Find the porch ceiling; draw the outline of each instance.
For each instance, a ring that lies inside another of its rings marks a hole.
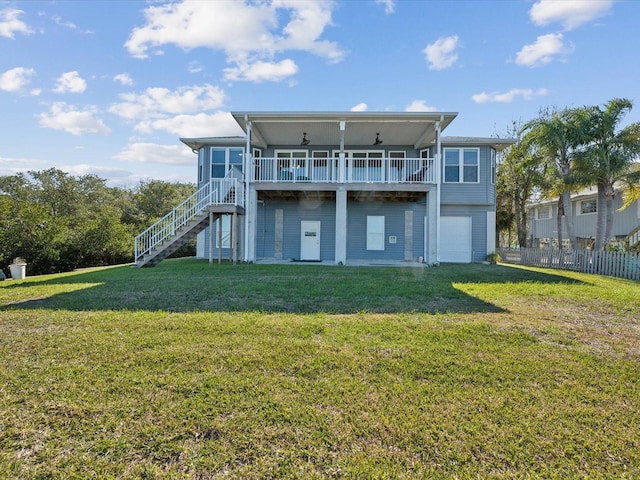
[[[344,143],[346,148],[357,147],[369,147],[373,149],[381,149],[396,145],[413,145],[416,149],[428,147],[435,141],[436,133],[435,125],[439,120],[442,131],[456,117],[457,113],[433,112],[415,112],[399,113],[377,112],[372,113],[366,112],[235,112],[231,114],[246,133],[248,121],[252,123],[252,144],[257,147],[266,148],[272,145],[304,148],[325,147],[337,148],[341,142],[340,122],[345,121]],[[310,143],[304,147],[300,145],[304,132]],[[378,133],[382,144],[378,146],[373,145]]]

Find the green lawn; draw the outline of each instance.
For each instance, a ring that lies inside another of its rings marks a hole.
[[[151,269],[116,267],[0,282],[0,478],[234,478],[640,478],[640,283],[575,273],[490,265],[446,265],[431,268],[339,267],[313,265],[209,265],[205,260],[168,260]]]

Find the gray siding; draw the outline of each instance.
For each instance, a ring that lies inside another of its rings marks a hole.
[[[324,201],[277,201],[279,202],[258,203],[257,222],[256,258],[271,258],[275,257],[276,210],[281,209],[283,213],[283,242],[282,253],[283,259],[300,259],[300,251],[301,221],[321,221],[320,235],[321,244],[320,255],[322,260],[333,260],[335,256],[335,202]]]
[[[415,203],[372,203],[348,202],[347,207],[348,230],[347,235],[347,259],[396,260],[404,260],[405,250],[405,211],[413,211],[413,229],[412,248],[413,259],[424,255],[424,220],[426,213],[425,200]],[[321,222],[321,260],[330,261],[335,259],[335,201],[312,202],[278,201],[279,202],[258,203],[256,253],[257,258],[274,258],[276,253],[276,210],[281,209],[283,213],[283,260],[300,258],[300,221],[307,220]],[[385,217],[385,249],[381,251],[371,251],[366,249],[366,224],[368,215],[381,215]],[[389,236],[396,236],[396,244],[389,243]]]
[[[621,195],[617,195],[614,201],[614,218],[613,222],[612,237],[623,238],[640,225],[640,208],[638,201],[623,211],[618,210],[622,206],[623,200]],[[529,237],[533,239],[550,238],[557,238],[557,202],[544,204],[551,206],[551,219],[536,219],[535,214],[535,208],[529,208]],[[594,238],[596,233],[596,229],[597,213],[579,214],[579,202],[588,199],[593,201],[596,197],[582,197],[572,201],[572,212],[576,236],[580,238]],[[567,238],[566,228],[563,222],[563,237]]]
[[[479,183],[441,183],[441,204],[458,205],[495,205],[495,185],[491,185],[491,148],[488,146],[479,147]],[[447,145],[446,148],[474,148],[469,145]],[[441,173],[444,173],[444,164],[441,164]]]
[[[348,206],[347,259],[404,260],[405,236],[405,211],[409,210],[414,211],[414,231],[423,229],[424,203],[421,215],[415,213],[415,203],[371,203],[349,202]],[[367,219],[368,215],[385,216],[385,243],[384,250],[367,250],[366,246],[367,238]],[[422,241],[417,246],[414,240],[413,247],[413,253],[415,257],[422,255]],[[396,244],[389,243],[389,236],[396,236]]]

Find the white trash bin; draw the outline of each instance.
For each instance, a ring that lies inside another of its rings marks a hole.
[[[11,275],[12,279],[16,280],[20,280],[26,278],[26,263],[22,262],[18,263],[14,261],[14,263],[9,265]]]

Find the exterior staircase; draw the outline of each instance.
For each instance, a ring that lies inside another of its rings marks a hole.
[[[632,248],[637,245],[640,241],[640,226],[639,226],[631,232],[626,238],[627,245],[631,248]]]
[[[147,267],[154,266],[174,252],[208,226],[211,218],[216,219],[223,214],[244,213],[244,191],[241,179],[229,176],[223,179],[213,179],[158,221],[135,238],[134,251],[135,267]]]

